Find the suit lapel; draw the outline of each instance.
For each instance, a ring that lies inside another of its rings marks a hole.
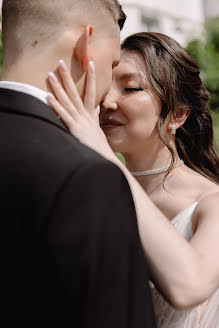
[[[68,132],[68,130],[62,121],[58,117],[54,111],[47,105],[38,99],[30,95],[20,92],[15,91],[13,90],[0,88],[0,112],[10,112],[15,114],[22,115],[30,116],[38,118],[48,122]]]

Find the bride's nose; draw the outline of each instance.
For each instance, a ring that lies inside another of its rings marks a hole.
[[[105,97],[101,105],[101,110],[106,112],[109,111],[114,111],[118,109],[118,100],[116,94],[116,92],[112,90],[111,89]]]

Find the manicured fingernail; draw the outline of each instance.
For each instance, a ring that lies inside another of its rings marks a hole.
[[[95,66],[93,61],[89,61],[89,68],[91,73],[94,73],[95,71]]]
[[[57,78],[53,72],[49,72],[49,74],[48,74],[50,78],[54,83],[58,83],[58,79]]]
[[[99,106],[98,104],[97,109],[98,114],[100,114],[100,104]]]
[[[47,95],[47,99],[48,98],[52,100],[55,100],[55,98],[53,94],[52,93],[48,93]]]
[[[67,66],[65,62],[63,61],[65,60],[60,60],[59,62],[60,68],[64,71],[62,72],[67,72],[68,68],[67,70]]]

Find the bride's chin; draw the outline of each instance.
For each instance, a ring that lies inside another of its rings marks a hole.
[[[110,146],[110,148],[111,148],[113,152],[117,152],[117,148],[119,147],[117,147],[113,144],[112,143],[108,142]]]
[[[114,153],[122,153],[124,151],[124,147],[122,147],[122,145],[115,144],[111,143],[109,143],[109,144],[111,148]]]
[[[124,144],[123,140],[121,139],[123,138],[115,138],[111,136],[105,134],[107,140],[113,152],[117,153],[118,152],[120,153],[124,151],[125,149],[123,148],[127,148],[127,144]]]

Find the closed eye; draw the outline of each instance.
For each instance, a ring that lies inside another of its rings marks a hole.
[[[141,88],[124,88],[124,91],[127,92],[136,92],[143,91],[143,89]]]

